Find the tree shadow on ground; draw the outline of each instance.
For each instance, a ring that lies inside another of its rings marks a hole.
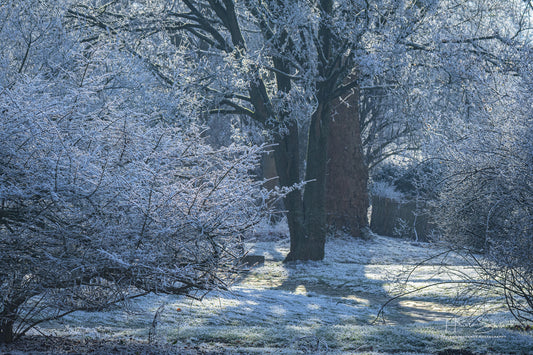
[[[293,265],[288,264],[286,268],[289,275],[276,289],[293,293],[305,293],[311,297],[316,296],[324,296],[335,300],[335,304],[343,304],[357,308],[353,311],[358,312],[360,307],[365,307],[368,312],[367,317],[355,317],[363,324],[407,324],[420,323],[453,318],[454,313],[438,308],[439,304],[430,298],[417,296],[407,297],[402,297],[388,305],[382,310],[382,314],[378,314],[381,307],[393,296],[385,289],[385,282],[381,282],[375,279],[364,278],[365,270],[365,264],[358,265],[360,269],[359,275],[353,283],[332,284],[319,277],[302,279],[300,272],[294,272]]]
[[[210,295],[203,303],[192,303],[182,298],[153,296],[144,304],[156,309],[161,301],[174,311],[166,312],[161,315],[158,333],[171,343],[218,344],[231,349],[251,348],[277,353],[277,349],[292,349],[301,352],[316,352],[329,348],[352,352],[375,351],[399,352],[408,351],[419,353],[440,351],[457,345],[464,348],[473,344],[485,344],[482,349],[505,349],[478,338],[455,341],[443,336],[444,326],[433,320],[451,318],[453,314],[437,307],[439,302],[426,295],[403,297],[386,309],[385,318],[386,324],[379,322],[372,324],[381,305],[389,299],[387,280],[379,277],[382,262],[398,263],[401,259],[395,257],[386,260],[373,257],[373,253],[382,253],[381,244],[346,244],[346,248],[360,248],[356,251],[346,250],[342,253],[331,253],[324,261],[282,264],[288,245],[270,245],[272,249],[263,248],[268,257],[264,265],[253,268],[242,275],[229,294]],[[520,338],[508,347],[519,352],[533,342],[530,337],[525,340]],[[153,316],[147,308],[145,318],[150,323]],[[339,248],[344,243],[330,243],[330,248]],[[118,324],[108,324],[109,329],[118,329]],[[439,333],[434,330],[438,325],[442,328]],[[418,329],[415,324],[423,326]]]
[[[398,342],[396,349],[401,349],[401,337],[409,331],[402,331],[400,337],[388,330],[379,330],[391,325],[409,325],[453,318],[453,314],[447,311],[436,309],[430,298],[416,297],[405,297],[387,307],[385,315],[386,327],[380,318],[375,323],[379,308],[391,297],[387,290],[386,282],[368,275],[368,266],[374,266],[371,257],[340,260],[334,260],[330,258],[320,262],[303,262],[283,264],[284,252],[270,250],[268,258],[263,266],[259,266],[242,275],[233,291],[234,298],[238,301],[236,306],[222,307],[214,317],[202,325],[204,333],[200,338],[210,341],[229,342],[233,344],[288,346],[311,346],[312,342],[319,341],[314,345],[320,347],[320,338],[338,348],[342,340],[356,344],[347,348],[363,347],[357,351],[369,351],[363,344],[375,342],[379,342],[377,333],[391,333],[386,337],[397,338],[393,343]],[[413,335],[408,347],[420,351],[425,348],[425,336]],[[378,327],[368,336],[352,334],[373,324]],[[181,333],[181,338],[189,336],[198,336],[194,329]]]

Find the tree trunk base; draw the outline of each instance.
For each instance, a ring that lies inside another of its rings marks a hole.
[[[324,245],[319,245],[317,246],[309,246],[309,250],[304,250],[300,252],[290,252],[286,257],[282,263],[288,263],[298,261],[319,261],[323,260],[325,255],[324,250]]]
[[[14,340],[14,335],[13,331],[14,321],[11,319],[6,318],[1,315],[0,316],[0,344],[5,344],[12,343]]]

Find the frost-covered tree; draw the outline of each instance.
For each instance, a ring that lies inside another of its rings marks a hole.
[[[307,137],[306,168],[304,179],[308,181],[302,197],[301,191],[294,191],[285,197],[291,240],[291,250],[286,260],[323,259],[326,221],[325,214],[327,149],[330,122],[335,115],[335,107],[344,102],[340,98],[350,94],[359,84],[357,56],[362,53],[359,43],[377,9],[362,2],[250,1],[237,2],[226,1],[181,1],[177,2],[157,1],[144,5],[136,4],[126,9],[121,5],[110,4],[104,7],[82,5],[72,8],[70,12],[80,25],[89,24],[103,35],[111,33],[116,38],[130,38],[125,43],[137,43],[136,52],[144,57],[169,85],[180,87],[186,85],[212,98],[206,110],[213,114],[234,114],[249,117],[267,131],[270,139],[276,144],[273,149],[281,186],[290,186],[301,181],[299,148],[302,137]],[[176,74],[176,69],[168,59],[179,53],[189,55],[191,62],[188,81]],[[356,196],[364,207],[357,210],[366,218],[366,190]],[[361,175],[354,178],[363,180],[362,187],[366,189],[366,167],[359,158]],[[351,159],[354,153],[362,153],[359,146],[347,155]],[[165,53],[161,61],[160,49],[162,42]],[[355,116],[351,126],[358,127]],[[174,51],[165,52],[174,45]]]
[[[492,209],[488,200],[471,209],[469,204],[494,194],[488,191],[496,186],[491,183],[511,186],[520,185],[505,179],[524,179],[527,175],[527,146],[531,116],[531,26],[531,5],[527,2],[509,2],[505,3],[486,1],[464,3],[449,1],[448,5],[456,5],[452,18],[473,18],[477,15],[475,22],[464,22],[459,25],[451,20],[442,27],[438,38],[429,37],[430,30],[424,31],[429,35],[407,45],[416,53],[404,69],[412,83],[406,97],[413,105],[409,111],[420,116],[426,138],[420,142],[421,156],[438,161],[443,169],[450,169],[447,174],[441,169],[433,182],[440,186],[434,188],[446,196],[436,214],[447,210],[444,214],[455,213],[455,217],[447,219],[448,235],[458,243],[485,248],[486,213],[480,211]],[[510,166],[523,166],[525,169],[515,169]],[[468,221],[468,227],[461,222]],[[423,81],[428,77],[434,80]]]
[[[439,174],[434,176],[431,186],[438,193],[432,212],[445,240],[455,247],[483,253],[485,258],[476,265],[488,287],[499,289],[506,298],[507,306],[520,321],[531,321],[533,317],[531,266],[532,250],[532,217],[531,159],[532,155],[531,136],[532,119],[531,82],[532,75],[531,58],[531,4],[527,2],[506,3],[480,2],[476,8],[469,3],[460,9],[466,13],[482,13],[479,21],[467,27],[448,27],[447,32],[454,35],[455,40],[438,41],[443,49],[437,57],[431,47],[417,45],[424,59],[413,72],[428,76],[440,67],[439,85],[416,94],[428,109],[434,107],[433,116],[424,112],[427,140],[423,141],[423,155],[439,163]],[[476,30],[477,36],[458,40],[460,33]]]
[[[178,105],[164,105],[164,91],[156,92],[157,82],[135,56],[122,53],[109,43],[104,45],[80,43],[78,33],[64,30],[63,3],[25,2],[14,1],[2,7],[1,39],[2,76],[0,80],[0,292],[0,343],[10,342],[43,321],[57,318],[77,310],[96,310],[149,292],[188,295],[198,297],[213,289],[224,289],[230,284],[243,250],[242,240],[247,232],[266,212],[260,185],[249,175],[257,163],[261,148],[234,145],[216,150],[204,143],[200,130],[190,125],[179,128]],[[145,101],[151,97],[160,97],[148,106]],[[183,105],[183,109],[194,113],[190,105]]]
[[[80,27],[92,27],[92,33],[85,40],[106,37],[120,42],[124,49],[139,57],[172,89],[187,90],[204,98],[204,112],[216,115],[235,115],[255,121],[275,144],[273,148],[280,185],[290,186],[302,180],[308,181],[303,193],[295,190],[285,198],[291,237],[291,250],[286,260],[322,259],[324,252],[326,217],[325,211],[327,184],[328,141],[344,136],[357,138],[338,146],[349,151],[346,156],[353,168],[329,174],[352,176],[357,184],[365,188],[369,160],[361,158],[363,141],[374,137],[376,127],[382,136],[371,144],[372,161],[378,161],[406,143],[397,140],[421,125],[403,125],[402,120],[415,118],[418,123],[437,117],[430,112],[446,116],[445,110],[464,110],[469,104],[463,103],[457,107],[440,105],[439,99],[445,91],[460,87],[446,85],[463,72],[471,73],[481,66],[469,66],[477,60],[495,65],[492,51],[487,51],[487,45],[503,48],[511,44],[508,40],[520,33],[521,11],[529,5],[521,1],[501,2],[482,0],[468,2],[452,0],[432,1],[391,1],[327,0],[313,1],[271,0],[267,1],[245,0],[168,1],[161,0],[135,3],[81,2],[70,9],[70,15]],[[387,121],[368,125],[367,117],[357,119],[359,99],[345,105],[349,96],[360,97],[360,88],[394,88],[395,100],[401,110],[388,111]],[[330,193],[335,200],[351,195],[354,214],[366,214],[366,192],[347,194],[340,183],[331,185]],[[337,128],[342,134],[331,132],[330,125],[335,119],[339,104],[349,111],[352,104],[355,115]],[[305,174],[300,176],[299,141],[307,139]],[[330,148],[330,158],[339,158],[341,152],[335,145]],[[364,122],[358,130],[358,121]],[[331,164],[343,168],[343,164]]]

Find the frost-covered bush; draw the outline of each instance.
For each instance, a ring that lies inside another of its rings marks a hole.
[[[0,229],[0,341],[11,341],[10,327],[15,323],[15,332],[20,335],[36,323],[78,309],[95,309],[143,292],[186,294],[193,291],[223,288],[230,282],[233,269],[240,256],[242,236],[262,215],[265,209],[256,203],[261,189],[248,173],[256,165],[259,148],[234,146],[214,150],[205,145],[195,129],[180,130],[110,103],[94,111],[87,109],[87,101],[94,99],[94,93],[81,91],[57,98],[46,79],[25,79],[0,91]]]
[[[437,219],[444,233],[444,238],[456,246],[460,246],[484,252],[487,259],[482,268],[482,273],[491,278],[493,286],[503,291],[510,309],[518,320],[533,322],[533,240],[533,154],[531,122],[528,118],[524,123],[514,119],[509,125],[501,125],[497,132],[491,132],[488,137],[480,137],[482,144],[471,145],[469,149],[462,152],[450,167],[450,173],[438,202]]]
[[[0,80],[0,342],[10,342],[44,320],[57,318],[76,310],[94,310],[150,292],[188,295],[198,297],[213,289],[224,289],[231,282],[242,252],[242,238],[264,215],[268,208],[257,201],[266,200],[260,185],[249,173],[256,168],[261,148],[235,145],[214,149],[205,143],[200,131],[191,124],[194,118],[181,122],[180,105],[173,102],[170,93],[138,59],[115,51],[113,43],[94,42],[89,46],[77,40],[79,33],[64,30],[60,2],[30,1],[10,1],[8,6],[0,8],[0,33],[4,41],[0,54]],[[188,115],[193,114],[194,98],[181,97]]]
[[[496,130],[481,131],[455,146],[455,150],[449,157],[447,164],[449,169],[446,174],[438,205],[437,216],[446,238],[457,244],[489,252],[495,251],[501,256],[515,249],[508,244],[519,243],[521,252],[531,251],[531,246],[526,248],[526,244],[530,243],[533,230],[533,184],[531,178],[533,171],[533,153],[531,124],[530,119],[520,120],[516,119],[511,122],[500,124]]]
[[[435,218],[443,234],[443,239],[453,246],[484,253],[485,260],[479,266],[484,278],[490,281],[490,285],[503,293],[509,308],[520,321],[533,321],[533,230],[533,143],[531,87],[526,84],[533,78],[533,73],[517,64],[521,78],[503,77],[493,74],[494,87],[487,83],[487,89],[491,89],[491,95],[497,95],[497,100],[489,95],[483,97],[486,105],[475,110],[471,116],[461,122],[455,121],[454,133],[450,134],[442,147],[441,155],[443,164],[447,169],[440,179],[440,193],[434,207]]]
[[[399,202],[403,201],[404,195],[396,189],[394,185],[386,181],[374,181],[371,186],[371,193],[373,197],[381,197],[385,198]]]

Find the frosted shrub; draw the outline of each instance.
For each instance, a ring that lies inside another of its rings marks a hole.
[[[372,196],[381,197],[393,200],[394,201],[401,202],[405,200],[404,194],[396,190],[395,186],[390,183],[386,181],[376,181],[372,183],[371,190]]]
[[[490,137],[480,137],[479,141],[473,138],[459,147],[460,151],[449,162],[449,168],[438,206],[437,217],[448,239],[459,245],[471,247],[488,252],[507,253],[512,250],[509,243],[524,243],[530,238],[533,231],[533,221],[531,217],[531,211],[533,207],[533,186],[531,182],[533,149],[531,145],[531,134],[525,126],[515,121],[512,127],[500,127],[498,131],[487,133]]]
[[[76,310],[98,309],[133,296],[150,292],[180,294],[226,288],[231,281],[235,266],[242,254],[241,241],[247,230],[263,217],[267,208],[257,203],[261,186],[247,174],[255,167],[261,149],[257,147],[232,146],[215,150],[204,144],[196,129],[180,129],[157,121],[147,114],[137,114],[118,102],[106,102],[97,105],[98,97],[94,90],[71,87],[59,96],[49,80],[23,78],[8,88],[0,87],[0,243],[0,343],[11,341],[44,320],[56,318]]]
[[[471,251],[482,252],[486,258],[482,261],[475,262],[482,277],[492,289],[500,290],[506,301],[508,308],[519,321],[533,322],[533,232],[533,159],[531,117],[527,113],[523,116],[518,115],[499,119],[497,127],[489,120],[487,126],[479,124],[478,133],[448,148],[447,171],[439,198],[435,205],[435,217],[443,233],[443,238],[455,247],[461,247]]]

